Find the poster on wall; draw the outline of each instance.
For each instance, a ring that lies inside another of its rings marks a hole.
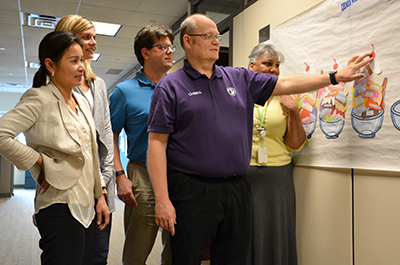
[[[397,19],[400,12],[400,1],[392,0],[327,0],[271,30],[271,41],[285,55],[285,60],[281,67],[281,75],[326,73],[344,68],[352,56],[370,52],[375,59],[368,67],[364,67],[360,70],[365,74],[364,78],[351,82],[328,86],[309,93],[296,95],[304,128],[307,134],[308,142],[302,152],[294,155],[294,161],[298,165],[325,167],[354,168],[359,169],[400,171],[399,155],[400,151],[400,24]]]

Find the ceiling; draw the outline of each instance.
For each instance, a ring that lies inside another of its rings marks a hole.
[[[102,54],[98,61],[92,61],[91,65],[94,72],[104,80],[110,93],[116,84],[133,76],[140,66],[133,52],[133,40],[139,30],[148,24],[174,26],[179,25],[181,18],[186,15],[189,7],[190,0],[0,0],[0,92],[14,92],[21,93],[31,87],[34,74],[37,69],[26,67],[31,62],[38,62],[38,47],[41,39],[53,29],[33,27],[28,26],[28,14],[35,14],[56,17],[60,18],[69,14],[76,14],[81,15],[93,21],[119,24],[123,26],[115,37],[97,35],[97,53]],[[239,8],[241,0],[203,0],[194,2],[200,7],[198,12],[206,13],[217,23],[223,20]],[[174,42],[177,48],[174,54],[174,60],[178,61],[185,57],[184,52],[179,43],[179,30]],[[225,33],[220,46],[229,47],[229,33]]]
[[[81,15],[93,21],[113,23],[123,25],[116,37],[97,35],[97,48],[96,53],[102,54],[99,60],[91,63],[94,72],[99,76],[104,79],[108,88],[123,80],[123,78],[130,74],[138,63],[133,52],[133,40],[138,31],[143,27],[149,24],[171,26],[181,18],[188,11],[188,0],[0,0],[0,92],[22,92],[31,87],[34,74],[38,70],[25,67],[25,62],[38,62],[38,47],[41,40],[51,29],[36,28],[27,26],[27,20],[23,13],[30,13],[58,17],[62,17],[69,14],[76,14]],[[183,51],[180,49],[175,52],[175,59],[183,56]],[[180,46],[177,38],[174,45]],[[111,74],[106,72],[115,72]]]

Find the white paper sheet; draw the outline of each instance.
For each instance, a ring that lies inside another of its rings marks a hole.
[[[347,8],[345,14],[341,11],[340,4],[347,1],[328,0],[271,30],[271,40],[285,56],[285,62],[281,66],[281,75],[328,72],[336,67],[341,70],[352,56],[374,51],[376,55],[375,63],[372,67],[378,75],[374,73],[371,77],[377,84],[382,84],[384,77],[388,79],[383,106],[383,112],[379,121],[382,125],[373,138],[361,138],[353,126],[376,126],[380,125],[354,125],[357,121],[351,117],[353,105],[352,83],[347,83],[348,99],[344,125],[338,137],[334,139],[328,139],[321,129],[321,125],[318,119],[315,130],[303,151],[293,157],[298,165],[349,168],[356,168],[400,171],[399,153],[400,143],[400,130],[396,128],[394,122],[398,116],[400,129],[400,103],[398,107],[399,112],[391,111],[392,106],[397,107],[396,102],[400,100],[400,25],[399,21],[400,7],[400,1],[356,0],[350,0],[351,6]]]

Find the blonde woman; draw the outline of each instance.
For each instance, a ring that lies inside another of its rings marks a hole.
[[[104,190],[108,206],[111,212],[115,212],[115,177],[113,167],[113,135],[111,129],[110,118],[106,86],[103,80],[94,74],[90,66],[90,61],[93,57],[97,46],[95,29],[91,21],[79,15],[67,15],[60,20],[56,26],[55,31],[68,31],[73,33],[82,44],[83,56],[85,68],[84,77],[79,86],[74,87],[74,91],[84,96],[90,105],[97,133],[97,139],[99,162],[100,169],[106,185]],[[91,262],[91,264],[107,264],[107,260],[109,248],[109,243],[111,228],[111,214],[110,216],[110,224],[103,230],[96,229]]]

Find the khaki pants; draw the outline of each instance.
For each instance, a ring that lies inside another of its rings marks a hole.
[[[132,208],[125,205],[124,217],[125,235],[125,242],[123,252],[123,265],[144,265],[152,249],[156,238],[159,227],[155,224],[155,199],[151,181],[146,168],[142,166],[129,162],[127,168],[128,177],[132,182],[134,195],[138,203],[138,208]],[[170,235],[168,231],[162,231],[162,238],[163,248],[161,260],[161,265],[171,265],[171,255],[169,241]]]

